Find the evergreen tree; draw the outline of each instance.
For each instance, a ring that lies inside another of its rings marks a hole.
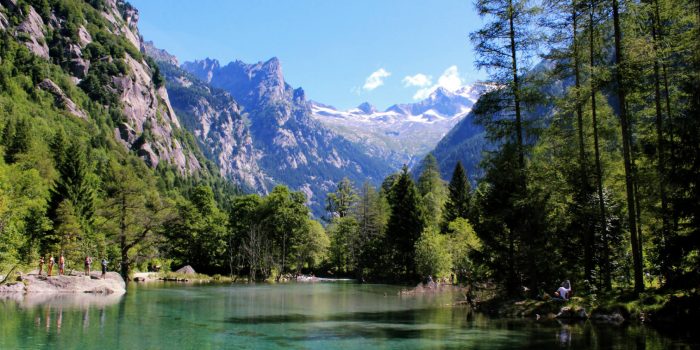
[[[612,0],[612,7],[614,28],[615,58],[616,67],[615,72],[616,88],[616,92],[619,103],[619,115],[622,139],[622,151],[624,163],[626,191],[627,193],[627,203],[628,221],[634,266],[634,270],[635,292],[641,292],[644,290],[644,286],[642,266],[642,252],[639,240],[637,227],[638,223],[637,206],[635,200],[634,179],[632,159],[632,131],[627,110],[627,88],[623,73],[624,56],[622,50],[622,37],[619,6],[618,0]]]
[[[388,223],[386,236],[389,249],[389,260],[394,278],[409,279],[414,277],[416,272],[413,256],[415,243],[419,238],[425,226],[425,222],[420,203],[419,193],[405,165],[394,183],[389,194],[389,204],[391,208],[391,212]]]
[[[448,186],[448,197],[443,211],[442,224],[442,233],[446,232],[449,224],[458,218],[466,219],[469,217],[471,196],[471,186],[468,180],[467,174],[460,161],[458,161],[456,165],[450,182]]]
[[[428,154],[423,160],[420,167],[422,171],[419,177],[417,186],[422,198],[426,224],[431,227],[437,227],[442,216],[442,212],[447,195],[444,181],[440,177],[440,170],[436,159],[432,154]]]
[[[172,204],[164,199],[145,182],[153,179],[147,178],[139,178],[133,169],[114,164],[106,189],[107,199],[101,204],[99,221],[96,225],[106,232],[108,237],[118,248],[121,275],[128,281],[131,265],[138,259],[137,246],[142,251],[148,246],[155,244],[155,237],[165,225],[173,220],[172,213]]]
[[[376,190],[369,182],[365,182],[362,187],[360,194],[360,198],[354,214],[358,224],[358,231],[357,236],[360,254],[357,263],[358,278],[362,280],[363,278],[368,277],[381,278],[386,277],[387,265],[387,245],[384,244],[385,240],[386,227],[389,215],[389,209],[386,197]]]
[[[350,212],[358,200],[357,192],[352,183],[347,177],[344,177],[338,184],[336,192],[330,193],[327,196],[327,202],[326,209],[330,214],[332,218],[336,216],[342,218],[348,216]]]

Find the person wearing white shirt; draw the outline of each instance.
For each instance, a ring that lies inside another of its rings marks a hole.
[[[569,280],[566,280],[568,281],[562,283],[562,284],[555,293],[556,296],[564,300],[568,300],[570,296],[571,288],[571,284]]]

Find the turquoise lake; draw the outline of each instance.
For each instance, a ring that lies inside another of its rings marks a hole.
[[[452,294],[412,296],[398,296],[402,287],[334,282],[330,283],[314,283],[239,285],[184,285],[156,283],[144,285],[132,283],[126,296],[65,295],[61,296],[38,295],[28,296],[0,295],[0,349],[346,349],[579,349],[645,349],[690,348],[687,344],[662,336],[651,328],[640,326],[597,326],[589,322],[566,325],[556,321],[536,322],[531,320],[491,319],[466,308],[449,306],[459,297]]]

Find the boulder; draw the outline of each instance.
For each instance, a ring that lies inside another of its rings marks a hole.
[[[558,319],[568,319],[583,320],[588,318],[588,314],[587,314],[585,309],[581,307],[562,307],[558,314],[555,317]]]
[[[108,272],[104,279],[97,279],[86,276],[53,276],[49,277],[44,275],[23,275],[21,283],[0,286],[0,292],[10,292],[31,294],[34,293],[82,293],[105,294],[121,294],[126,292],[126,287],[125,282],[119,274],[115,272]]]
[[[175,273],[182,274],[194,274],[196,273],[194,269],[189,265],[187,265],[175,271]]]

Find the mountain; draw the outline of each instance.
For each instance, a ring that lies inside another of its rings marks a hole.
[[[36,83],[36,89],[44,91],[54,96],[57,105],[80,119],[89,120],[94,113],[88,109],[99,109],[108,113],[112,119],[110,123],[114,137],[125,150],[134,152],[151,167],[172,167],[181,175],[194,175],[203,171],[201,162],[197,157],[198,149],[187,144],[183,137],[180,123],[170,104],[167,90],[158,81],[159,75],[139,51],[142,41],[138,28],[138,11],[126,2],[114,0],[99,1],[92,4],[73,2],[68,7],[51,7],[47,2],[3,0],[0,6],[0,27],[2,31],[11,35],[35,56],[45,62],[35,64],[53,64],[61,68],[62,74],[46,74]],[[81,89],[96,106],[84,108],[76,98],[75,88]],[[63,80],[58,77],[64,74],[70,78]]]
[[[453,92],[439,86],[428,98],[414,104],[396,104],[381,112],[367,102],[347,111],[340,111],[331,106],[316,102],[311,102],[313,117],[328,127],[352,141],[362,144],[372,156],[385,159],[394,168],[399,168],[404,164],[412,165],[433,149],[441,138],[458,123],[468,115],[473,105],[485,90],[485,86],[481,84],[463,87]]]
[[[461,161],[467,172],[470,179],[473,183],[485,173],[479,166],[483,156],[483,152],[493,150],[496,146],[493,141],[487,140],[484,128],[474,122],[475,118],[474,112],[470,112],[466,117],[461,120],[440,140],[432,151],[437,160],[441,170],[442,179],[450,179],[457,161]],[[544,99],[541,102],[524,109],[523,118],[531,128],[545,128],[550,122],[554,111],[554,105],[551,100]],[[537,87],[543,96],[563,97],[566,90],[575,84],[571,77],[564,79],[550,79],[548,83]],[[550,60],[542,60],[529,71],[525,76],[548,75],[556,68],[556,63]],[[498,89],[491,85],[484,88],[474,107],[476,108],[479,103],[485,103],[489,94],[498,94]],[[510,114],[501,109],[494,113],[494,120],[502,118],[513,118]],[[537,136],[535,132],[533,135],[525,135],[526,142],[535,142]],[[613,100],[610,105],[614,105]]]
[[[265,193],[269,191],[274,181],[265,174],[258,164],[261,152],[254,147],[251,134],[246,120],[241,114],[241,108],[229,93],[221,89],[215,88],[186,71],[177,66],[177,59],[165,51],[155,47],[152,42],[144,42],[141,48],[145,54],[155,59],[165,79],[165,84],[173,107],[185,128],[192,132],[204,154],[218,165],[222,175],[231,180],[243,189],[252,192]]]
[[[249,64],[236,60],[223,66],[216,60],[208,59],[182,63],[181,68],[196,78],[214,91],[218,89],[224,90],[240,107],[238,111],[245,123],[252,142],[250,154],[263,174],[261,177],[270,182],[285,184],[296,190],[302,190],[307,196],[309,205],[317,215],[323,215],[326,193],[335,190],[336,183],[346,176],[358,185],[367,180],[377,184],[394,169],[380,158],[371,157],[367,150],[332,131],[312,117],[312,104],[307,101],[304,91],[300,88],[294,88],[285,82],[280,62],[276,57],[267,61]],[[199,132],[198,140],[206,148],[205,153],[216,155],[215,145],[225,148],[235,147],[223,140],[213,142],[205,141]],[[183,101],[173,91],[173,103],[184,110],[195,110],[191,106],[195,101]],[[221,157],[213,159],[225,170],[227,159]],[[167,86],[184,86],[170,78]],[[220,128],[214,117],[210,128]]]

